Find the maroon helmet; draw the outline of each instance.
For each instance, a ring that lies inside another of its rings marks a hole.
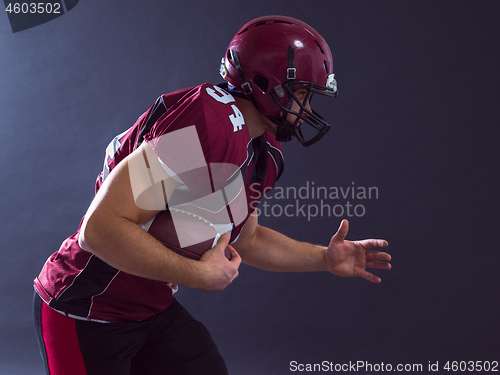
[[[311,100],[314,93],[332,97],[337,96],[337,86],[332,69],[333,60],[329,46],[320,34],[307,24],[294,18],[283,16],[266,16],[252,20],[241,28],[231,41],[221,64],[221,74],[225,80],[247,96],[262,113],[278,125],[277,141],[290,141],[295,135],[303,145],[308,146],[316,142],[329,130],[330,126],[326,120],[314,111],[307,109],[304,104]],[[306,97],[302,104],[294,93],[303,88],[307,90]],[[293,125],[285,120],[288,113],[294,114],[298,118]],[[290,110],[294,102],[300,105],[299,113]],[[304,129],[305,123],[313,128]]]

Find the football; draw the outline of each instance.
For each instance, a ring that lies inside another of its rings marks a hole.
[[[229,220],[222,220],[224,215],[220,213],[214,213],[201,209],[194,205],[186,204],[179,206],[170,208],[159,213],[149,228],[148,232],[165,246],[183,256],[195,260],[199,260],[204,253],[212,248],[217,242],[220,236],[225,232],[229,232],[232,228],[232,223],[228,224]],[[228,259],[232,258],[227,248],[225,254]]]

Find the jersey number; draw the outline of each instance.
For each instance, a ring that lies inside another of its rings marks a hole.
[[[235,102],[234,97],[225,91],[221,88],[217,86],[212,86],[215,88],[213,89],[207,86],[206,90],[209,95],[219,102],[224,104],[228,104]],[[229,118],[233,126],[233,131],[236,132],[242,130],[242,126],[245,125],[244,117],[239,109],[235,104],[231,104],[231,107],[234,113],[229,115]]]

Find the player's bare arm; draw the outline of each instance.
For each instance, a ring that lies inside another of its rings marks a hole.
[[[222,235],[217,245],[197,261],[186,258],[172,251],[163,245],[139,226],[153,218],[160,210],[147,210],[148,203],[160,196],[169,198],[179,183],[164,173],[163,186],[159,184],[147,190],[138,197],[134,197],[131,184],[130,166],[143,158],[148,146],[145,141],[141,146],[121,162],[110,174],[96,195],[88,210],[81,228],[79,243],[82,248],[91,252],[115,268],[137,276],[184,285],[203,290],[222,290],[237,277],[240,258],[231,246],[232,259],[228,261],[224,255],[229,239]],[[157,170],[162,170],[157,158],[148,158],[149,168]],[[141,199],[141,207],[137,205],[136,199]],[[131,177],[136,179],[141,177],[135,174]],[[157,188],[164,191],[159,196]],[[133,181],[140,184],[142,181]]]
[[[367,271],[366,268],[387,270],[391,268],[390,262],[391,258],[388,253],[370,249],[384,248],[389,245],[386,240],[370,239],[359,241],[349,241],[345,240],[348,230],[348,220],[343,220],[337,232],[332,238],[328,247],[311,244],[294,240],[280,233],[258,224],[258,218],[255,211],[246,224],[238,240],[234,245],[244,263],[266,270],[281,272],[302,272],[327,271],[338,276],[347,277],[362,277],[374,283],[379,283],[381,279]]]

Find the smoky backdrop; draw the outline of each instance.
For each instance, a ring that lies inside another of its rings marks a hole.
[[[40,374],[44,371],[35,337],[31,315],[32,283],[45,261],[66,237],[74,233],[93,196],[95,179],[102,168],[105,148],[112,138],[132,125],[160,94],[205,82],[220,83],[219,62],[232,36],[244,23],[260,15],[280,14],[299,18],[316,28],[331,46],[340,96],[316,109],[334,126],[322,141],[306,149],[297,142],[284,144],[285,172],[275,190],[262,199],[260,222],[299,240],[327,244],[344,217],[350,221],[348,239],[387,238],[394,269],[375,273],[384,279],[378,286],[361,279],[345,279],[322,273],[272,273],[242,266],[239,277],[223,292],[206,293],[182,287],[176,296],[210,330],[233,375],[281,375],[295,372],[299,364],[364,362],[364,373],[376,372],[374,365],[422,364],[424,372],[438,361],[441,374],[447,361],[498,361],[499,326],[498,269],[499,98],[500,59],[498,18],[500,5],[497,1],[436,1],[260,0],[178,1],[156,0],[130,1],[80,1],[68,14],[36,27],[13,33],[6,13],[0,16],[0,283],[2,290],[0,316],[0,374]]]

